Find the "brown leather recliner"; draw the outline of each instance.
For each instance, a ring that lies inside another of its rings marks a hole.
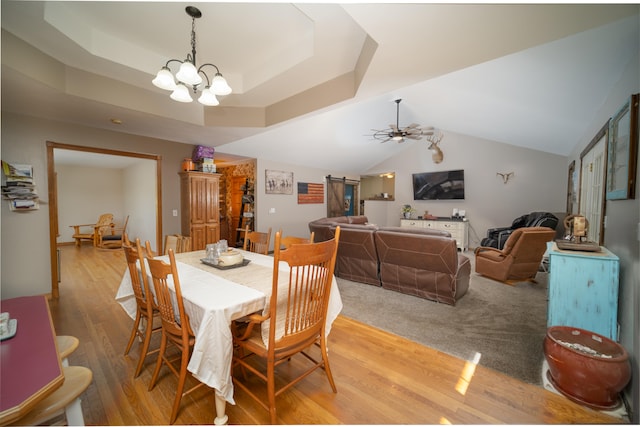
[[[452,238],[448,232],[433,230],[396,227],[381,227],[375,234],[377,251],[380,262],[380,280],[383,288],[452,305],[466,293],[469,287],[471,266],[468,258],[457,251],[456,241]]]
[[[555,230],[548,227],[527,227],[517,229],[509,236],[502,250],[490,247],[478,247],[475,251],[475,269],[477,273],[499,281],[508,283],[516,281],[534,280],[547,247],[547,243],[555,238]]]
[[[335,269],[336,276],[345,279],[362,283],[370,284],[376,286],[380,286],[380,281],[378,271],[379,265],[375,242],[375,234],[378,229],[376,225],[352,224],[339,224],[341,230]],[[333,234],[337,225],[333,225],[332,230]]]

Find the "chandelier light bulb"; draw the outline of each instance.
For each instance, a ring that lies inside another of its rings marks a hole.
[[[182,83],[177,83],[175,90],[171,93],[170,98],[174,100],[179,102],[188,103],[193,101],[189,92],[189,89]]]
[[[228,95],[232,92],[232,88],[228,84],[226,80],[220,73],[216,73],[212,80],[211,86],[211,90],[214,94],[222,96]]]
[[[210,86],[208,86],[202,91],[201,95],[198,99],[199,102],[204,105],[209,106],[215,106],[219,105],[219,102],[216,97],[214,93],[210,90]]]
[[[164,90],[169,90],[174,91],[176,86],[174,77],[169,68],[165,66],[160,70],[158,72],[156,76],[152,81],[155,86],[160,88]]]
[[[202,83],[202,79],[198,73],[197,69],[192,63],[188,61],[184,61],[181,65],[179,70],[176,76],[177,80],[186,84],[191,85],[197,85]]]

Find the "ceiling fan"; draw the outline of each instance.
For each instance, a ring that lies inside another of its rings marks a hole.
[[[399,123],[399,105],[402,99],[396,99],[395,102],[397,106],[397,117],[396,124],[390,124],[388,129],[382,130],[371,129],[375,132],[372,136],[383,143],[392,140],[401,143],[406,139],[420,140],[422,136],[434,134],[434,127],[428,127],[422,128],[417,124],[413,123],[404,128],[400,128]]]

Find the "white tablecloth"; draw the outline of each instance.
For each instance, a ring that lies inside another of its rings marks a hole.
[[[234,405],[231,375],[231,366],[233,346],[230,325],[231,321],[263,309],[271,292],[273,264],[273,257],[249,252],[241,251],[245,258],[251,260],[250,265],[230,270],[221,270],[201,264],[199,260],[205,257],[205,250],[176,254],[177,267],[186,311],[190,319],[191,326],[195,334],[195,345],[188,369],[197,379],[215,389],[218,395]],[[131,317],[135,319],[136,303],[128,270],[126,270],[115,298]],[[343,307],[336,280],[334,276],[331,291],[327,319],[326,334]],[[158,258],[168,261],[168,256]],[[280,269],[287,266],[282,262]]]

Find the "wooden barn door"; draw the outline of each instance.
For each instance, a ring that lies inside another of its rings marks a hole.
[[[359,215],[359,181],[349,180],[345,178],[337,178],[329,176],[326,177],[327,187],[327,217],[333,217],[349,215]],[[348,193],[349,199],[345,198]]]

